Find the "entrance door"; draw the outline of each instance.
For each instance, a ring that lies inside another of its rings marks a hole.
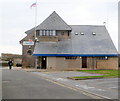
[[[46,69],[46,58],[47,60],[46,56],[43,56],[42,59],[42,69]]]
[[[87,57],[82,57],[82,68],[87,68]]]

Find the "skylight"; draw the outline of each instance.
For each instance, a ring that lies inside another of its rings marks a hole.
[[[78,35],[78,33],[75,33],[75,35]]]
[[[96,33],[94,32],[91,34],[96,35]]]
[[[81,31],[81,35],[84,35],[83,31],[82,33]]]

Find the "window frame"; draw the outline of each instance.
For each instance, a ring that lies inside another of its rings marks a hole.
[[[56,36],[56,32],[57,31],[53,30],[53,36]]]
[[[56,30],[39,30],[39,35],[37,36],[56,36],[57,32],[56,34]],[[37,33],[38,33],[38,32],[37,31]]]
[[[67,56],[66,55],[65,60],[77,60],[77,56]]]
[[[102,57],[97,57],[98,60],[108,60],[108,57],[106,56],[100,56]]]
[[[63,31],[62,30],[61,35],[64,35],[66,33]]]
[[[40,34],[38,35],[42,36],[42,32],[43,34],[42,30],[40,30]]]
[[[36,36],[39,36],[40,34],[40,30],[36,30]]]

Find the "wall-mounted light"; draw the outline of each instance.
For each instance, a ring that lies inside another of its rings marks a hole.
[[[105,57],[106,61],[108,58],[106,55]]]
[[[35,41],[38,42],[39,42],[38,38],[35,38]]]
[[[29,46],[29,49],[31,49],[31,46]]]

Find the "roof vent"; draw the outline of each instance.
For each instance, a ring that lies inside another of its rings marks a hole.
[[[78,35],[78,33],[75,33],[75,35]]]
[[[96,35],[96,33],[94,32],[91,34]]]
[[[84,35],[84,33],[82,32],[79,34]]]

